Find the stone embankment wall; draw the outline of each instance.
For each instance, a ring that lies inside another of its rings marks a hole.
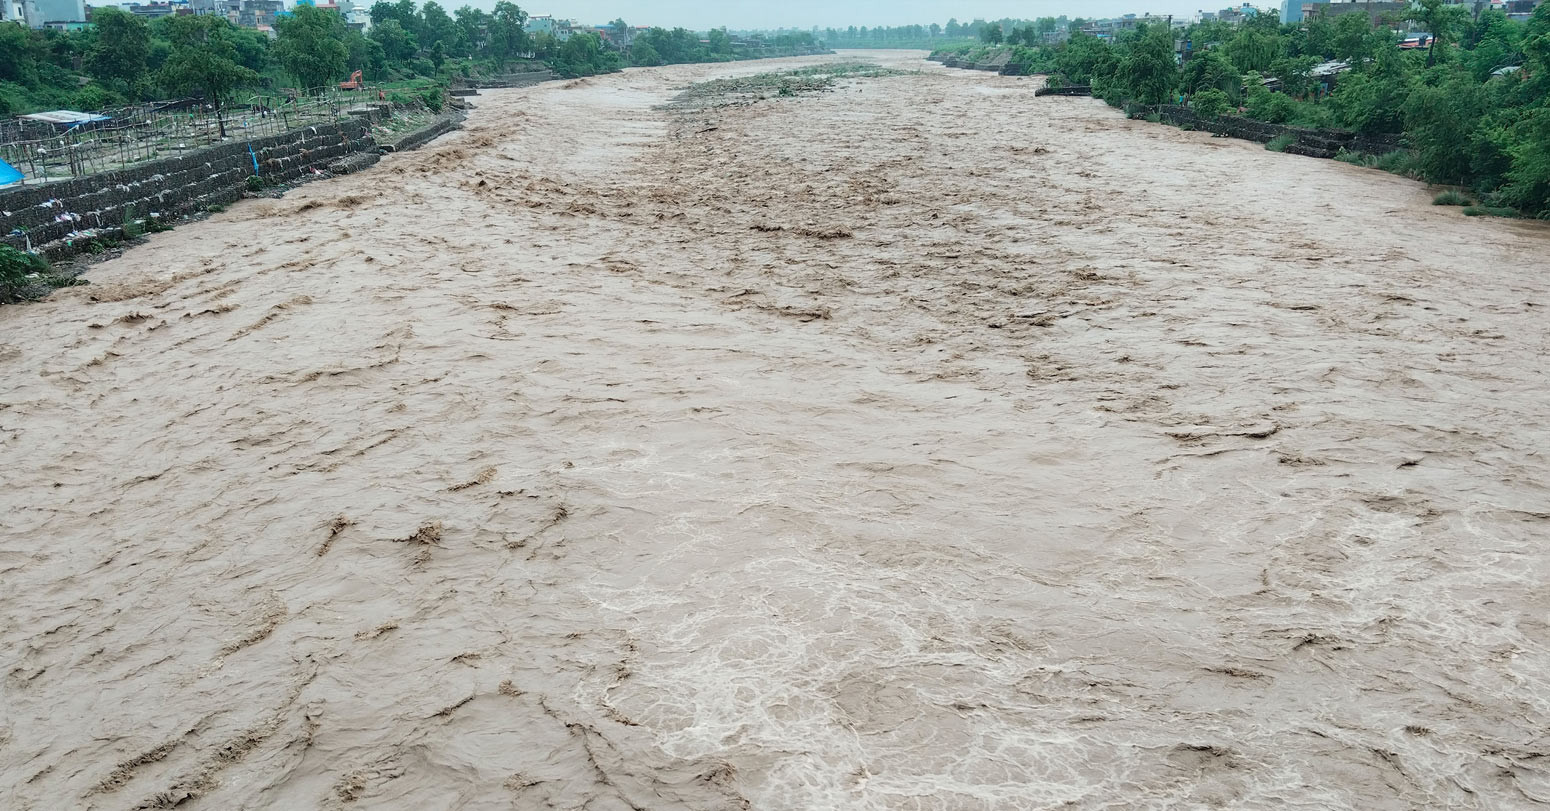
[[[338,173],[360,169],[375,161],[376,147],[367,122],[354,120],[317,126],[260,139],[229,143],[121,170],[58,182],[23,186],[0,191],[0,242],[23,250],[30,246],[52,260],[79,252],[94,239],[122,237],[125,218],[143,219],[153,214],[162,221],[232,202],[243,196],[257,158],[259,175],[267,184],[286,183],[316,170]]]
[[[518,88],[533,86],[545,82],[559,79],[559,75],[547,69],[540,71],[531,71],[493,76],[487,78],[467,80],[467,84],[470,88],[481,89]]]
[[[1201,116],[1184,106],[1164,105],[1147,109],[1157,114],[1162,121],[1174,125],[1267,144],[1283,135],[1295,138],[1285,151],[1289,153],[1322,158],[1333,158],[1342,151],[1381,155],[1404,148],[1398,137],[1372,137],[1344,131],[1312,129],[1263,122],[1235,116],[1209,117]]]
[[[379,143],[379,147],[382,152],[397,152],[413,150],[450,131],[459,128],[467,115],[459,110],[440,115],[434,123],[429,126],[407,134],[395,141]]]
[[[1008,69],[1011,56],[1011,51],[1002,51],[988,60],[977,62],[969,61],[955,55],[932,55],[929,59],[933,61],[938,61],[947,67],[1001,73],[1005,74]]]

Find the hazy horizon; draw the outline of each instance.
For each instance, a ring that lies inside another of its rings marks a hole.
[[[1073,17],[1110,17],[1130,13],[1193,15],[1201,9],[1216,10],[1237,4],[1218,0],[1202,5],[1196,0],[1101,0],[1070,2],[1031,0],[983,0],[971,4],[941,0],[853,0],[839,3],[819,0],[788,0],[782,3],[748,0],[645,0],[518,0],[518,5],[531,15],[551,15],[593,25],[621,18],[634,25],[649,25],[703,30],[711,28],[753,29],[870,26],[946,23],[951,17],[965,23],[973,19],[1027,18],[1065,15]],[[483,0],[471,4],[488,9],[493,6],[494,0]],[[449,6],[463,5],[455,0]]]

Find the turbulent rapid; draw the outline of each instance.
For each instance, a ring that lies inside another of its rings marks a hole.
[[[1538,224],[1466,220],[1406,179],[1139,121],[1087,99],[1034,98],[1035,79],[946,70],[912,53],[651,69],[482,95],[464,130],[345,178],[312,184],[151,238],[40,305],[0,307],[0,500],[0,806],[15,809],[496,809],[1520,808],[1550,803],[1549,399],[1545,383],[1550,232]],[[861,57],[899,72],[843,78],[828,92],[689,105],[674,102],[693,83]]]

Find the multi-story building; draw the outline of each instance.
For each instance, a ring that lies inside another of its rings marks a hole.
[[[84,27],[87,20],[87,12],[84,0],[0,0],[0,20],[25,25],[34,29],[50,28],[61,30],[71,30]]]
[[[149,20],[179,14],[193,14],[193,9],[187,0],[183,2],[176,2],[172,0],[165,2],[157,2],[153,1],[149,3],[133,3],[123,8],[129,12],[143,19]]]
[[[568,20],[554,18],[550,15],[529,16],[526,26],[526,31],[531,35],[547,34],[562,42],[569,39],[574,34],[574,24]]]
[[[277,15],[285,11],[283,0],[242,0],[238,12],[238,25],[261,30],[272,29]]]
[[[1398,15],[1407,14],[1413,6],[1408,0],[1332,0],[1328,2],[1304,3],[1303,10],[1305,18],[1333,18],[1352,13],[1366,13],[1375,27]]]

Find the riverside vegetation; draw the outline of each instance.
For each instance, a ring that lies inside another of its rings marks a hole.
[[[1109,43],[1078,31],[1063,43],[1048,46],[1037,29],[983,30],[981,42],[939,51],[976,62],[1007,54],[1020,73],[1048,73],[1051,86],[1091,85],[1094,95],[1116,106],[1151,106],[1182,101],[1204,116],[1236,114],[1271,123],[1348,130],[1368,135],[1402,135],[1408,150],[1380,156],[1342,155],[1341,160],[1466,189],[1484,203],[1477,213],[1526,215],[1550,219],[1550,4],[1541,5],[1527,22],[1515,22],[1496,9],[1475,15],[1437,0],[1418,0],[1407,14],[1376,26],[1361,12],[1285,25],[1266,11],[1236,27],[1210,21],[1173,32],[1162,26],[1141,24]],[[1395,30],[1409,23],[1436,36],[1429,49],[1401,49]],[[1318,65],[1338,61],[1345,67],[1332,80],[1314,74]],[[1190,42],[1192,55],[1180,66],[1174,55],[1180,42]]]
[[[168,16],[149,22],[113,6],[93,9],[93,26],[77,31],[29,30],[20,26],[0,26],[0,116],[63,107],[92,110],[189,94],[220,104],[248,88],[292,86],[299,88],[323,88],[361,69],[369,80],[397,92],[413,92],[439,105],[439,87],[455,79],[546,67],[567,78],[611,72],[630,65],[651,66],[809,53],[818,44],[811,32],[788,32],[736,42],[723,28],[702,35],[683,29],[652,28],[638,33],[620,18],[609,25],[616,41],[632,40],[626,49],[593,32],[581,32],[561,42],[547,33],[529,34],[525,10],[504,0],[488,12],[465,5],[451,12],[438,3],[400,0],[372,5],[370,33],[350,29],[338,14],[303,5],[276,21],[276,39],[212,16]]]

